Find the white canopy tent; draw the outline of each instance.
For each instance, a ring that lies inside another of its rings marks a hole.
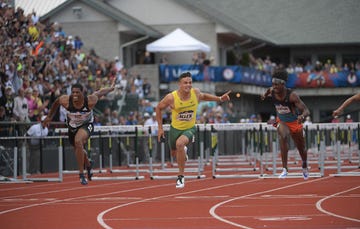
[[[194,38],[179,28],[157,40],[151,43],[146,45],[146,50],[150,52],[169,52],[190,51],[197,51],[210,52],[210,46],[209,46]]]

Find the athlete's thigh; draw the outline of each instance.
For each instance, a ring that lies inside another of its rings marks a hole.
[[[189,140],[188,136],[184,135],[180,135],[176,141],[176,145],[182,145],[186,146],[189,142]]]
[[[75,136],[75,142],[79,142],[79,141],[83,144],[85,144],[87,141],[90,135],[89,134],[87,130],[83,128],[79,128]]]
[[[290,134],[290,130],[288,126],[287,127],[286,123],[282,122],[280,122],[278,127],[277,130],[280,137],[280,138],[284,139],[288,138],[288,137]]]

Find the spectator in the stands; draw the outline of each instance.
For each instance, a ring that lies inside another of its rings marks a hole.
[[[304,67],[304,71],[308,73],[312,73],[311,72],[313,69],[313,67],[310,61],[307,61],[305,66]]]
[[[7,86],[6,85],[4,94],[0,97],[0,106],[4,107],[5,111],[6,119],[11,120],[13,119],[14,98],[14,93],[12,92],[12,88],[9,86]]]
[[[16,121],[23,122],[28,122],[30,121],[29,116],[28,104],[24,94],[25,93],[23,88],[20,88],[18,91],[18,96],[15,97],[14,102],[13,114]],[[18,134],[22,135],[24,131],[24,127],[19,129],[20,133]]]
[[[135,113],[134,112],[130,112],[128,116],[128,118],[125,124],[128,125],[136,125],[138,124],[137,120],[135,116]]]
[[[146,64],[152,64],[152,60],[151,57],[150,52],[148,52],[146,51],[144,55],[144,59],[143,63]]]
[[[34,118],[34,110],[37,108],[34,100],[32,96],[33,91],[31,87],[28,87],[25,91],[25,99],[27,100],[28,110],[28,114],[30,121],[36,121],[36,118]]]
[[[114,125],[119,125],[119,116],[117,111],[112,111],[111,114],[111,124]]]
[[[32,98],[34,99],[35,107],[36,107],[33,112],[33,118],[30,120],[34,121],[38,121],[40,117],[42,117],[46,112],[47,114],[47,109],[46,109],[49,103],[49,99],[46,99],[44,102],[41,97],[40,99],[39,92],[39,91],[37,88],[33,88]]]
[[[346,118],[345,122],[348,123],[352,123],[353,121],[353,119],[352,119],[350,114],[349,113],[346,117]]]
[[[8,137],[10,136],[9,129],[9,125],[5,124],[1,124],[0,127],[0,136],[3,137]],[[6,111],[4,107],[0,105],[0,122],[11,121],[7,118],[6,114]]]
[[[147,98],[151,95],[151,85],[147,78],[145,76],[143,83],[143,87],[142,85],[144,97]]]
[[[117,56],[113,59],[115,59],[115,66],[117,71],[120,72],[123,68],[124,67],[118,56]]]
[[[84,44],[79,36],[75,36],[74,45],[74,49],[76,50],[80,50]]]
[[[135,92],[141,100],[144,96],[143,87],[143,81],[141,77],[141,75],[137,75],[137,76],[134,81],[135,91]]]
[[[286,69],[286,70],[288,74],[292,74],[296,72],[295,71],[292,65],[293,64],[289,64],[287,68]]]
[[[160,64],[167,65],[168,63],[168,58],[166,54],[163,54],[161,58],[160,59]]]
[[[335,74],[339,71],[338,70],[335,64],[331,64],[329,73],[334,74]]]
[[[304,125],[308,125],[313,123],[312,122],[310,116],[307,116],[305,120]]]
[[[294,70],[296,74],[299,74],[303,72],[304,71],[302,66],[301,63],[297,63]]]

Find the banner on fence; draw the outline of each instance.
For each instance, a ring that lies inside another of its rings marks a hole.
[[[191,72],[194,81],[198,81],[225,82],[241,84],[248,84],[262,86],[271,86],[271,77],[270,73],[258,70],[254,68],[239,66],[215,66],[193,65],[160,65],[159,68],[161,82],[166,83],[177,81],[182,72]],[[298,74],[289,74],[288,81],[286,86],[290,88],[316,88],[321,87],[325,88],[344,87],[353,87],[360,86],[360,71],[354,72],[344,70],[336,73],[330,73],[326,71],[309,72],[305,72]]]

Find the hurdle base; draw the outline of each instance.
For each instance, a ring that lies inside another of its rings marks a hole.
[[[147,173],[150,171],[147,169],[137,169],[139,170],[131,169],[114,169],[109,171],[111,172],[109,173],[133,173],[140,172]]]
[[[162,169],[154,169],[153,172],[156,173],[178,173],[179,171],[179,169],[177,168],[166,168]],[[197,172],[200,170],[196,167],[188,167],[190,168],[185,168],[185,172]]]
[[[7,183],[33,183],[33,181],[24,180],[20,179],[8,178],[9,177],[0,176],[0,183],[4,184]]]
[[[331,174],[328,176],[339,177],[354,176],[360,176],[360,172],[343,172],[335,174]]]
[[[156,175],[156,176],[149,177],[153,180],[167,180],[174,179],[174,180],[178,178],[178,176],[174,175],[164,176],[160,176]],[[187,179],[197,179],[206,178],[206,176],[204,175],[189,175],[184,177]]]
[[[25,181],[40,182],[61,182],[63,181],[59,178],[26,178]]]
[[[99,177],[93,176],[92,179],[92,181],[107,181],[124,180],[138,180],[146,178],[143,176],[124,176],[108,177]]]
[[[247,171],[257,171],[260,169],[258,168],[216,168],[215,171],[218,172],[232,172],[230,171],[234,172]]]
[[[63,174],[77,174],[80,172],[77,170],[63,170]],[[106,169],[98,170],[93,169],[92,172],[95,173],[106,173],[107,171]]]
[[[216,178],[260,178],[260,175],[258,174],[226,174],[228,175],[216,174],[218,175],[213,175],[214,180]]]
[[[259,178],[263,178],[268,179],[266,178],[275,179],[273,178],[280,179],[297,178],[303,178],[303,177],[302,173],[288,173],[286,177],[287,178],[281,178],[277,177],[281,174],[272,175],[274,174],[262,174],[264,175]],[[309,178],[319,178],[323,176],[319,173],[309,173]]]

